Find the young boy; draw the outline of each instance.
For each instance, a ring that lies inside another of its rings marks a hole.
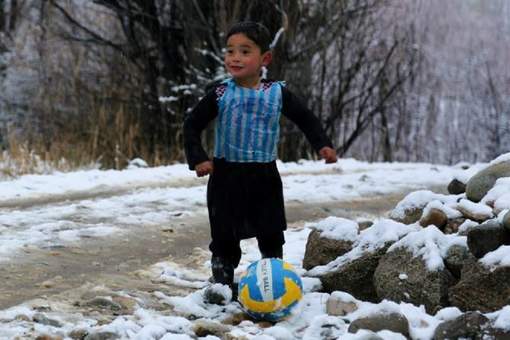
[[[284,115],[298,125],[314,148],[327,163],[337,162],[336,153],[317,119],[281,82],[261,80],[261,68],[269,65],[272,58],[270,48],[271,38],[268,30],[262,24],[251,22],[242,22],[234,25],[226,35],[226,53],[224,57],[225,67],[232,77],[214,88],[203,98],[186,118],[184,124],[184,147],[190,170],[195,170],[199,177],[210,175],[207,192],[207,200],[212,240],[210,244],[212,269],[214,282],[233,286],[234,270],[238,265],[241,257],[240,240],[256,236],[262,257],[283,257],[282,247],[285,241],[283,232],[286,228],[282,183],[276,164],[280,114]],[[201,144],[201,131],[216,117],[214,158],[211,162]]]

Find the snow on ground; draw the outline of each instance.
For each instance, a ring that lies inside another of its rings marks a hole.
[[[363,196],[369,194],[381,194],[393,192],[412,186],[420,187],[426,185],[446,183],[463,170],[450,167],[420,163],[370,163],[347,159],[343,159],[336,164],[325,164],[319,161],[305,161],[286,163],[278,162],[278,168],[283,176],[291,175],[284,182],[286,194],[289,200],[296,199],[316,200],[321,201],[332,198],[350,198]],[[0,181],[0,207],[21,200],[25,202],[31,199],[50,199],[60,195],[71,196],[125,190],[141,187],[198,185],[204,182],[196,179],[194,171],[189,171],[187,165],[179,164],[152,168],[134,168],[123,170],[91,170],[66,173],[56,172],[50,175],[25,175],[13,180]],[[326,177],[309,175],[327,173]]]
[[[0,234],[0,249],[7,249],[11,252],[26,244],[76,242],[84,235],[105,236],[120,229],[135,228],[141,224],[162,224],[177,218],[184,218],[205,211],[205,186],[184,164],[164,167],[131,169],[122,171],[101,171],[97,170],[24,177],[0,183]],[[125,339],[191,339],[193,322],[197,319],[218,324],[242,310],[238,302],[230,302],[225,306],[209,305],[202,300],[211,264],[206,261],[201,268],[190,269],[171,262],[161,262],[149,268],[156,280],[195,290],[186,296],[174,296],[161,292],[154,292],[154,297],[169,308],[156,310],[136,304],[134,313],[118,316],[111,322],[103,323],[74,311],[58,310],[58,305],[46,313],[35,308],[32,301],[0,312],[0,340],[46,334],[69,339],[69,332],[78,328],[91,332],[113,332]],[[453,178],[468,177],[460,167],[437,166],[428,164],[368,163],[344,158],[337,165],[326,165],[321,162],[279,163],[287,202],[295,200],[303,202],[346,200],[446,184]],[[353,334],[347,333],[348,323],[357,318],[377,313],[399,312],[409,320],[410,334],[413,339],[430,340],[437,325],[443,321],[453,319],[461,313],[457,308],[446,308],[433,315],[427,314],[423,306],[386,301],[376,304],[361,301],[343,292],[334,292],[335,297],[355,304],[357,309],[342,318],[327,316],[325,306],[330,294],[317,292],[321,284],[317,278],[303,277],[305,296],[289,318],[265,328],[249,320],[229,326],[231,334],[249,339],[319,339],[326,330],[332,338],[359,339],[370,337],[370,333],[363,331]],[[426,229],[420,233],[412,226],[406,226],[390,220],[380,219],[369,229],[362,231],[357,242],[360,249],[375,247],[382,241],[409,235],[400,244],[416,250],[417,254],[435,260],[451,244],[450,240],[437,237],[433,229]],[[329,224],[339,221],[344,224],[338,231],[355,230],[356,224],[350,225],[332,216],[327,220],[287,231],[283,257],[302,275],[305,271],[302,267],[305,245],[312,226],[320,226],[325,232],[334,233],[336,228]],[[56,203],[51,208],[39,206],[24,209],[7,207],[14,201],[23,200],[27,202],[62,195],[118,192],[122,190],[130,191],[120,195]],[[239,276],[249,264],[260,257],[255,240],[242,241],[243,257],[235,275]],[[486,314],[498,328],[510,329],[510,308]],[[488,266],[507,264],[508,248],[502,248],[499,252],[489,253],[483,260]],[[32,322],[37,312],[55,320],[56,325]],[[376,333],[381,339],[404,339],[401,335],[386,331]],[[210,335],[201,339],[220,339]],[[175,313],[169,315],[170,305]],[[444,203],[443,197],[435,197]],[[424,244],[433,248],[423,248]]]
[[[179,266],[171,262],[162,262],[153,265],[150,269],[155,277],[164,282],[197,289],[186,296],[172,296],[159,292],[154,292],[155,297],[163,304],[173,308],[173,315],[168,315],[168,310],[155,310],[138,306],[132,315],[119,315],[111,323],[99,324],[95,320],[76,313],[66,313],[54,311],[46,313],[49,319],[59,322],[58,326],[46,325],[30,322],[36,313],[40,313],[27,303],[0,312],[0,339],[32,334],[49,334],[67,339],[71,330],[80,329],[91,333],[98,332],[111,332],[117,334],[123,339],[193,339],[193,322],[200,319],[206,323],[220,325],[235,314],[242,313],[242,307],[236,302],[231,302],[224,305],[215,305],[204,302],[203,295],[209,270],[209,263],[204,263],[203,267],[195,270]],[[426,340],[432,339],[435,329],[441,322],[453,319],[462,313],[456,308],[445,308],[432,315],[426,313],[424,306],[417,306],[407,303],[397,303],[385,300],[377,304],[361,301],[344,292],[322,293],[316,292],[320,287],[320,281],[314,278],[304,277],[304,297],[288,318],[269,326],[262,326],[250,320],[243,321],[237,325],[227,325],[231,334],[248,339],[267,340],[287,340],[295,339],[318,340],[325,331],[333,338],[346,339],[364,339],[373,334],[367,331],[360,331],[355,334],[348,333],[349,322],[359,318],[381,313],[399,313],[405,316],[409,322],[410,334],[413,339]],[[309,226],[299,229],[291,229],[286,232],[286,243],[284,247],[284,260],[292,264],[300,275],[305,271],[301,266],[307,237],[310,231]],[[357,309],[340,318],[331,316],[326,313],[326,303],[330,295],[344,302],[356,304]],[[243,255],[241,263],[236,272],[236,276],[240,275],[251,262],[260,258],[256,242],[248,240],[242,243]],[[508,306],[500,310],[486,315],[498,328],[510,329],[510,310]],[[382,340],[406,339],[402,335],[386,331],[376,333]],[[200,339],[216,340],[220,338],[209,335]]]
[[[26,175],[14,180],[0,182],[0,261],[13,254],[22,247],[33,246],[53,246],[71,242],[77,242],[84,237],[102,237],[149,225],[155,226],[185,218],[197,213],[206,213],[206,188],[204,180],[196,178],[195,173],[189,170],[185,164],[151,168],[133,168],[121,171],[111,170],[93,170],[47,175]],[[392,193],[434,185],[445,185],[458,173],[464,170],[453,167],[432,165],[423,163],[370,163],[357,161],[353,159],[344,159],[333,165],[315,161],[303,161],[296,163],[278,163],[283,182],[286,202],[318,202],[341,201]],[[16,201],[34,207],[22,208],[16,206]],[[50,209],[42,203],[52,204]],[[76,196],[82,199],[72,199]]]

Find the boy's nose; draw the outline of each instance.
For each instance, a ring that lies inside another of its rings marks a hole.
[[[233,58],[232,57],[233,61],[239,61],[240,59],[240,53],[234,53]]]

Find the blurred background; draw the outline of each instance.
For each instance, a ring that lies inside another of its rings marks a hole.
[[[289,88],[298,94],[322,121],[340,156],[370,161],[406,161],[450,164],[487,161],[510,149],[510,0],[500,0],[194,0],[0,0],[0,161],[4,175],[95,167],[122,169],[134,158],[141,158],[151,166],[185,161],[182,146],[182,124],[185,116],[213,83],[226,78],[222,60],[225,33],[233,22],[245,20],[261,21],[277,39],[274,61],[268,72],[268,78],[285,80]],[[303,135],[293,124],[283,120],[279,157],[286,161],[315,157]],[[212,147],[212,131],[210,127],[203,136],[204,146]]]

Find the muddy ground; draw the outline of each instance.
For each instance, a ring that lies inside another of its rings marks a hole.
[[[4,309],[34,298],[46,298],[56,295],[75,295],[83,294],[85,287],[102,286],[130,291],[143,291],[150,292],[155,290],[166,291],[179,288],[153,282],[148,278],[134,274],[149,267],[153,264],[171,258],[173,262],[192,267],[204,262],[208,256],[207,247],[209,240],[207,216],[205,212],[177,220],[167,225],[145,227],[117,236],[84,239],[78,245],[43,248],[33,246],[25,248],[9,261],[0,263],[0,309]],[[287,204],[286,211],[290,228],[302,226],[305,221],[311,221],[329,216],[336,216],[350,218],[371,218],[384,216],[407,194],[403,192],[398,194],[379,196],[347,202],[332,202],[309,204],[293,202]]]

